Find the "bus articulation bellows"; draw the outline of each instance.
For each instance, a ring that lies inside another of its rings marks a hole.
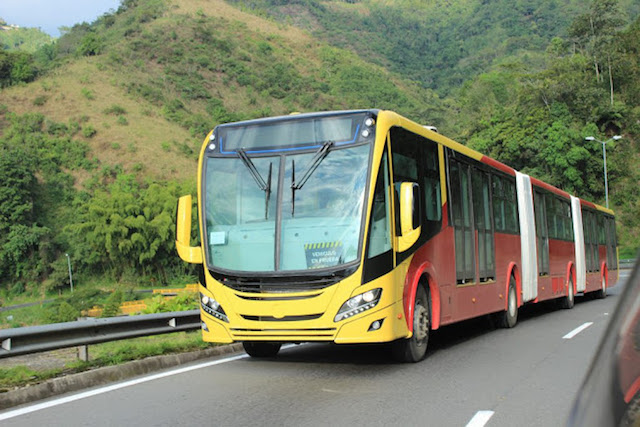
[[[397,359],[416,362],[424,358],[431,330],[467,319],[491,313],[504,328],[516,326],[519,306],[554,299],[566,308],[572,308],[575,295],[591,292],[602,298],[617,279],[617,257],[614,212],[578,198],[468,148],[434,131],[387,110],[359,110],[291,115],[219,125],[205,138],[198,165],[198,212],[201,246],[191,247],[191,195],[179,199],[176,244],[179,255],[184,261],[200,265],[200,295],[204,341],[223,343],[241,341],[251,357],[274,356],[284,342],[390,343]]]

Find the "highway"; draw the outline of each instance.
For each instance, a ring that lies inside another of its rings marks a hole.
[[[392,362],[386,346],[341,346],[325,344],[290,345],[284,348],[276,358],[267,360],[250,359],[243,354],[198,363],[121,383],[55,398],[0,413],[0,424],[5,427],[44,425],[50,426],[113,425],[175,426],[214,425],[273,425],[290,426],[359,425],[508,426],[559,426],[564,424],[574,399],[629,274],[626,269],[605,300],[578,298],[572,310],[557,309],[551,303],[528,306],[521,310],[518,325],[510,330],[492,328],[486,319],[482,318],[443,328],[433,333],[427,358],[418,364],[399,364]]]

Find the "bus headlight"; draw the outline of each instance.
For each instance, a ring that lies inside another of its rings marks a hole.
[[[213,298],[200,293],[201,306],[204,311],[209,314],[217,318],[218,319],[228,323],[229,321],[227,317],[225,312],[218,302]]]
[[[342,306],[334,319],[335,323],[370,309],[376,306],[381,298],[382,288],[377,288],[355,296],[346,301]]]

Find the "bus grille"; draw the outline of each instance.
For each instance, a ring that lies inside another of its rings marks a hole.
[[[285,316],[281,318],[277,318],[272,316],[259,316],[245,315],[241,315],[244,319],[254,321],[263,321],[272,322],[279,321],[283,322],[288,321],[299,321],[314,320],[319,318],[324,314],[319,314],[304,315],[292,316]]]
[[[248,296],[236,294],[237,297],[247,300],[258,301],[287,301],[302,300],[314,298],[323,294],[321,293],[313,293],[315,294],[296,296],[270,296],[272,295],[264,296]]]

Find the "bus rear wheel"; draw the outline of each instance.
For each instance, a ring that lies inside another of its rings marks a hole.
[[[273,357],[277,355],[281,347],[281,343],[263,342],[243,342],[243,346],[245,351],[249,356],[257,358],[262,358]]]
[[[564,297],[562,297],[560,301],[561,303],[561,307],[565,309],[569,309],[573,308],[575,301],[574,289],[573,284],[573,280],[572,275],[569,276],[568,287],[568,294]]]
[[[392,348],[394,359],[400,362],[407,362],[414,363],[420,361],[425,357],[428,344],[430,328],[430,307],[428,295],[424,287],[419,285],[416,291],[416,295],[414,304],[413,323],[413,334],[411,338],[398,340],[392,343]]]
[[[498,324],[503,328],[513,328],[517,324],[518,314],[517,298],[516,287],[516,283],[513,275],[510,280],[507,298],[507,310],[498,313],[497,316]]]
[[[606,280],[604,276],[603,276],[601,280],[602,281],[601,285],[601,289],[595,292],[595,297],[599,299],[601,299],[606,298],[607,294]]]

